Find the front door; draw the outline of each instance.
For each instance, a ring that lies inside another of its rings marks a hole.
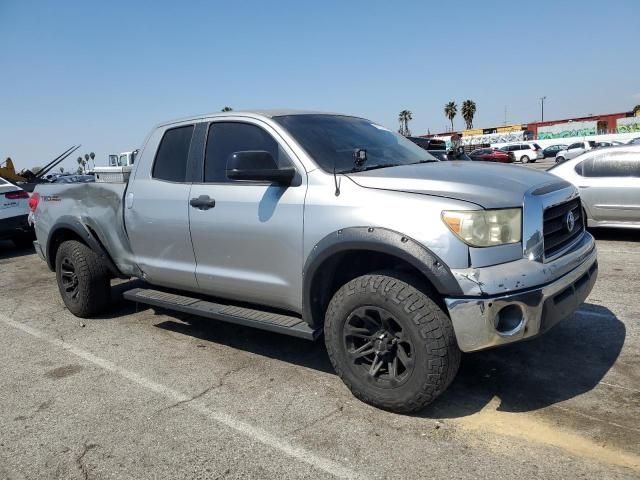
[[[259,304],[264,304],[296,311],[301,310],[303,254],[303,212],[306,187],[306,175],[302,167],[292,160],[294,154],[269,126],[259,121],[244,119],[240,121],[219,121],[210,124],[206,143],[203,182],[192,186],[190,197],[194,199],[208,198],[210,203],[204,207],[194,206],[190,208],[190,229],[196,260],[196,277],[200,290],[211,295]],[[285,187],[265,182],[233,181],[226,177],[226,163],[231,153],[249,150],[264,150],[270,152],[280,167],[295,166],[297,174],[291,186]]]

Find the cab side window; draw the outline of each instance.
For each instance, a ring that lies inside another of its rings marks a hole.
[[[265,130],[253,124],[238,122],[215,122],[210,125],[206,145],[204,181],[209,183],[232,182],[226,175],[226,168],[228,159],[233,153],[241,151],[260,150],[269,152],[273,157],[279,167],[288,167],[293,165],[276,140]]]
[[[161,141],[157,151],[152,171],[152,177],[156,179],[174,182],[186,182],[187,160],[192,136],[194,129],[193,125],[188,126],[174,128],[166,131]]]

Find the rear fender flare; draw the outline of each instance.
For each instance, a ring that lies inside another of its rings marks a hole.
[[[54,244],[53,239],[62,231],[71,231],[76,235],[93,251],[98,254],[112,274],[117,277],[124,278],[128,278],[121,273],[100,241],[87,227],[75,217],[65,216],[60,219],[51,230],[47,239],[47,253],[46,257],[49,268],[53,271],[55,270],[55,259],[53,253]]]

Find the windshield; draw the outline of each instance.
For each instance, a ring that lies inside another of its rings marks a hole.
[[[341,173],[417,163],[439,161],[430,154],[404,137],[367,120],[353,117],[323,114],[306,114],[302,115],[290,115],[274,117],[274,120],[284,127],[299,143],[324,171],[333,172],[335,166],[336,173]],[[366,162],[360,167],[355,167],[354,152],[359,150],[366,150]]]

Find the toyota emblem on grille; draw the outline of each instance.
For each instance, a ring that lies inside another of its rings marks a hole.
[[[565,225],[568,232],[572,232],[575,226],[575,219],[574,215],[572,211],[569,211],[566,216],[565,219]]]

